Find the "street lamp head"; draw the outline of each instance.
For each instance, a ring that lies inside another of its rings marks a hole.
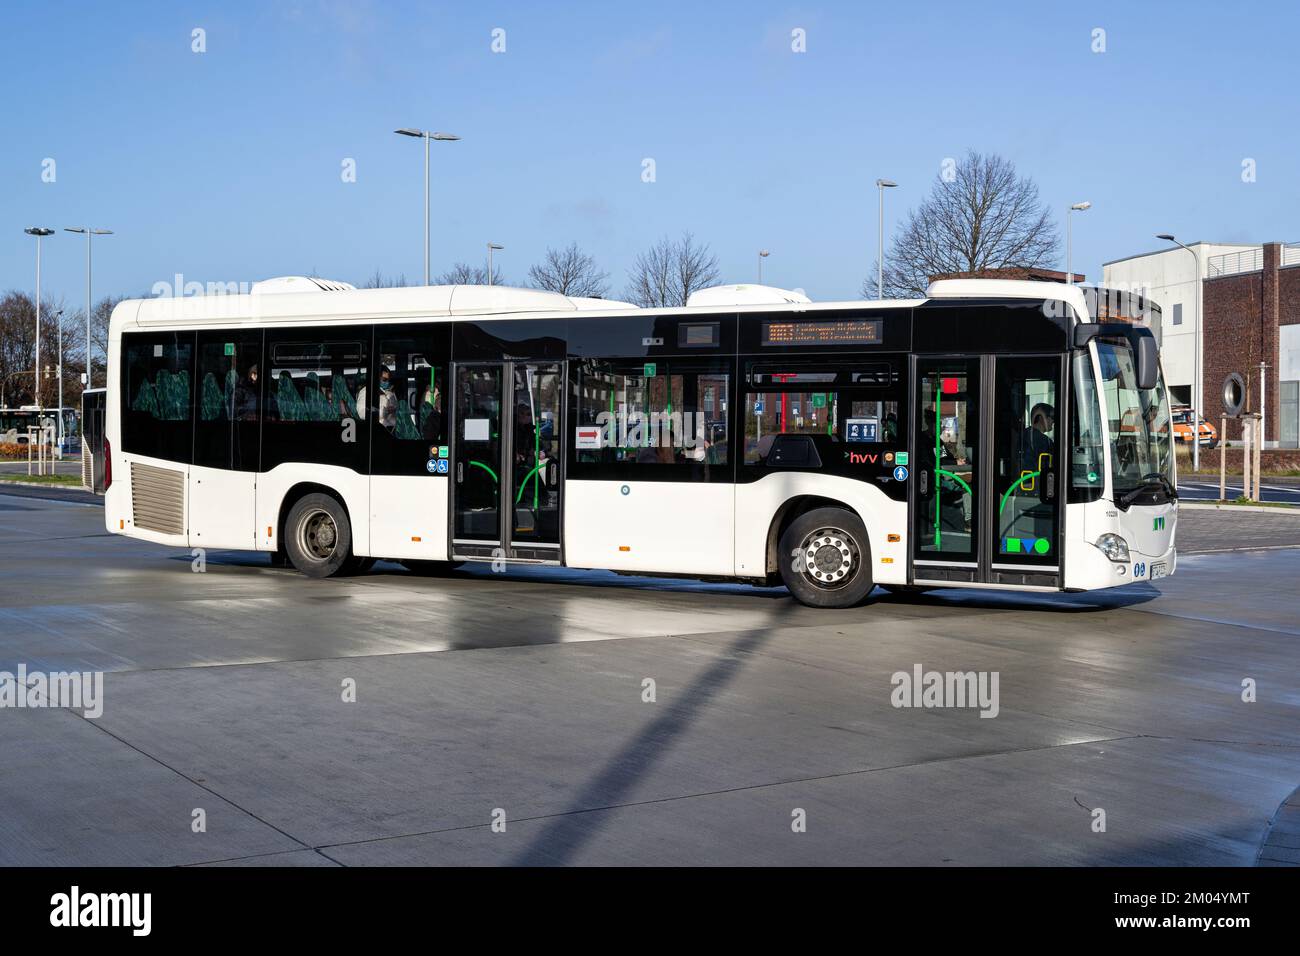
[[[55,230],[43,227],[29,227],[24,229],[25,233],[39,238],[53,235]]]
[[[1171,234],[1157,234],[1156,238],[1168,241],[1176,241],[1175,237]]]
[[[438,141],[458,141],[462,138],[457,135],[443,132],[434,132],[431,136],[432,139]]]
[[[1071,210],[1083,211],[1088,209],[1092,206],[1090,201],[1085,201],[1076,203],[1070,206]]]
[[[876,185],[880,188],[890,188],[898,186],[897,182],[885,179],[876,179]]]
[[[499,251],[504,249],[503,245],[491,242],[486,244],[489,249]]]
[[[394,131],[396,134],[418,138],[425,136],[421,130],[410,128],[400,128]]]

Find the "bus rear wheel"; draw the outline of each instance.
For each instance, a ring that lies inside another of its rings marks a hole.
[[[807,606],[819,608],[845,608],[859,604],[873,589],[868,538],[863,523],[854,513],[842,508],[826,507],[808,512],[796,518],[780,537],[781,577],[794,598]]]
[[[351,531],[347,513],[339,501],[328,495],[313,492],[298,500],[291,509],[285,524],[285,551],[294,567],[309,577],[324,578],[347,572],[351,564]]]

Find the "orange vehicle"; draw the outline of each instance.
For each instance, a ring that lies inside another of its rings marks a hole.
[[[1172,416],[1174,440],[1178,444],[1190,444],[1192,440],[1193,428],[1192,424],[1193,416],[1189,406],[1177,406],[1172,409]],[[1202,417],[1199,424],[1199,441],[1202,447],[1213,448],[1217,446],[1218,438],[1217,429]]]

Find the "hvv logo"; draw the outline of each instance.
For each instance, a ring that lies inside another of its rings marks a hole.
[[[1165,529],[1165,517],[1162,516],[1153,518],[1153,531],[1161,531]]]
[[[847,457],[851,464],[875,464],[878,460],[878,454],[869,453],[847,452]]]

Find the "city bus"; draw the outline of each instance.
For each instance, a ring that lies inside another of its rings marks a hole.
[[[28,444],[33,429],[37,429],[38,438],[45,435],[48,445],[57,443],[58,421],[61,412],[64,421],[65,435],[73,436],[78,432],[77,411],[73,408],[39,408],[33,405],[14,408],[0,406],[0,444]]]
[[[1149,322],[1157,307],[1137,296],[1047,282],[954,279],[934,282],[923,300],[814,303],[797,294],[746,286],[714,288],[680,308],[652,308],[493,285],[355,290],[342,283],[257,285],[247,294],[124,301],[112,312],[105,437],[107,530],[177,547],[258,551],[313,578],[364,572],[382,558],[434,576],[467,562],[547,565],[783,586],[804,605],[839,609],[863,602],[877,584],[892,592],[953,588],[1083,591],[1158,579],[1174,573],[1177,496],[1169,403]]]

